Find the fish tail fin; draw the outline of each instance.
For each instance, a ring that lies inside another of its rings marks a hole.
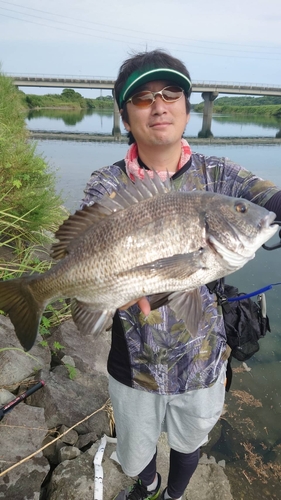
[[[39,327],[41,317],[45,307],[45,303],[40,303],[35,299],[30,282],[34,279],[34,275],[0,282],[0,309],[9,315],[11,321],[15,329],[16,334],[21,344],[26,351],[30,350],[34,344]]]

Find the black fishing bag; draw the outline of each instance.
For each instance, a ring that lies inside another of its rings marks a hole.
[[[220,294],[216,291],[219,303],[222,307],[224,321],[228,344],[232,350],[231,355],[239,361],[245,361],[255,354],[259,349],[259,340],[264,337],[267,331],[271,332],[270,328],[268,316],[264,317],[262,311],[260,303],[255,302],[249,298],[231,302],[227,298],[241,296],[246,294],[239,293],[238,288],[225,284],[223,286],[223,293]]]

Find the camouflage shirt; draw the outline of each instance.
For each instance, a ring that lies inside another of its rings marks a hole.
[[[119,311],[115,314],[112,330],[112,343],[108,361],[108,371],[118,381],[133,388],[160,394],[179,394],[187,391],[208,387],[215,383],[226,357],[226,338],[222,314],[216,303],[216,296],[210,293],[206,285],[201,288],[203,314],[196,338],[192,338],[182,320],[177,320],[172,310],[167,306],[160,307],[145,318],[136,304],[125,311]],[[258,177],[227,159],[193,153],[189,162],[180,169],[171,179],[176,189],[180,191],[206,190],[230,196],[245,198],[262,206],[279,190],[275,185]],[[111,165],[94,172],[87,185],[82,206],[94,203],[106,193],[110,193],[116,189],[117,179],[126,184],[128,177],[117,165]]]

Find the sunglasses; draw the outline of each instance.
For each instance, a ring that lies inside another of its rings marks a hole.
[[[160,91],[154,92],[147,90],[141,91],[135,94],[126,101],[126,104],[130,102],[134,105],[139,108],[145,108],[151,106],[155,101],[157,95],[160,95],[164,101],[168,103],[172,103],[178,101],[183,95],[184,91],[181,87],[175,86],[167,86]]]

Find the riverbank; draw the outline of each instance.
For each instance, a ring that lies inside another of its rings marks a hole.
[[[63,90],[61,94],[47,94],[43,95],[27,94],[20,90],[21,99],[24,110],[32,110],[55,109],[53,110],[67,109],[88,110],[86,109],[109,110],[113,110],[114,105],[113,96],[100,96],[94,99],[89,98],[85,98],[78,92],[67,88]]]
[[[30,131],[30,137],[35,140],[62,140],[67,141],[90,142],[116,142],[127,143],[128,140],[126,135],[115,135],[117,136],[102,134],[81,133],[69,132],[52,132],[39,130],[37,131]],[[221,138],[217,137],[203,138],[190,137],[184,136],[190,144],[231,144],[244,145],[251,144],[270,145],[274,144],[279,145],[281,144],[281,138],[261,137],[225,137]]]
[[[281,97],[273,96],[254,97],[252,96],[240,96],[238,97],[220,97],[216,99],[215,98],[213,111],[217,114],[225,114],[234,116],[262,118],[271,118],[281,123]],[[192,107],[195,112],[203,112],[204,108],[204,102],[197,104]]]
[[[111,435],[114,428],[112,409],[108,399],[106,361],[110,346],[110,333],[106,332],[97,339],[81,336],[71,319],[54,330],[47,338],[46,346],[42,346],[41,337],[37,339],[29,357],[23,352],[8,318],[0,316],[0,356],[5,362],[1,377],[0,394],[0,406],[15,398],[18,391],[21,393],[43,379],[45,383],[43,387],[7,414],[0,423],[0,440],[1,452],[0,475],[4,477],[0,484],[0,498],[11,500],[26,498],[30,500],[49,500],[74,499],[92,500],[95,486],[102,483],[98,480],[94,481],[95,475],[93,460],[100,444],[102,434]],[[203,448],[200,463],[184,496],[184,500],[220,500],[233,500],[225,461],[216,462],[214,456],[208,458]],[[122,472],[120,465],[111,456],[116,448],[116,443],[108,443],[102,460],[103,474],[103,500],[111,500],[118,492],[134,482]],[[169,449],[165,435],[162,435],[158,449],[158,468],[162,476],[163,489],[167,482],[169,455]],[[54,353],[54,341],[62,347],[58,352]],[[10,348],[1,353],[1,348]],[[216,430],[220,433],[220,423]]]

